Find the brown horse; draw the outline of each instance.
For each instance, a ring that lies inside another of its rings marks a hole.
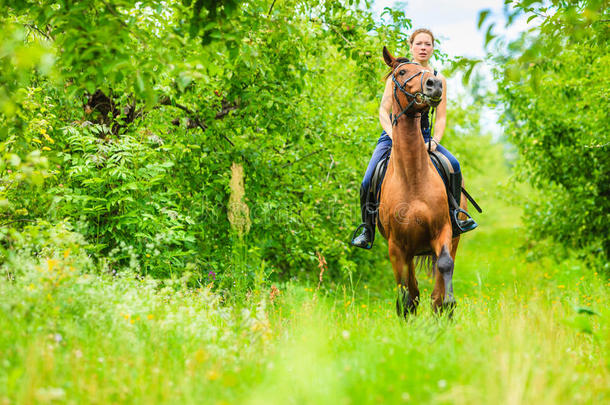
[[[398,288],[397,311],[399,315],[416,312],[420,294],[415,273],[414,256],[430,256],[434,266],[435,284],[432,294],[433,309],[437,311],[446,308],[452,310],[455,304],[452,281],[454,263],[459,237],[452,238],[452,226],[449,213],[448,198],[444,183],[430,160],[422,134],[420,124],[421,113],[438,104],[442,93],[442,81],[417,63],[397,61],[384,46],[383,54],[386,64],[391,67],[394,78],[393,101],[393,136],[392,151],[381,190],[381,198],[379,208],[379,226],[381,234],[388,240],[389,254]],[[461,208],[466,209],[466,200],[462,194]]]

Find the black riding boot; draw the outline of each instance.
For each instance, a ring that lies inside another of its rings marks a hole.
[[[451,206],[455,204],[450,204],[450,211],[451,220],[454,225],[454,237],[462,233],[475,229],[478,225],[470,215],[464,210],[459,207],[461,199],[462,175],[460,171],[459,173],[450,173],[450,186],[451,192],[458,207]],[[465,219],[459,219],[460,212],[464,214],[468,217]]]
[[[375,232],[373,215],[367,211],[367,190],[363,190],[361,186],[360,195],[360,201],[362,222],[354,232],[351,243],[354,246],[366,249],[370,249],[372,247],[373,235],[374,230]],[[355,236],[359,231],[361,231],[359,235]]]

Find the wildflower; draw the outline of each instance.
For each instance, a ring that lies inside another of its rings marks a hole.
[[[209,356],[209,354],[203,349],[198,349],[194,354],[194,358],[198,363],[202,363],[208,360]]]
[[[211,278],[212,280],[216,280],[216,273],[214,271],[210,270],[208,273],[208,278]]]
[[[269,297],[269,298],[272,304],[275,300],[278,295],[279,297],[280,291],[275,285],[272,285],[270,290]]]
[[[147,317],[148,320],[150,320],[154,319],[154,315],[152,314],[148,314]]]
[[[50,148],[46,146],[42,147],[42,150],[45,151],[51,151],[51,148]]]
[[[54,140],[48,135],[46,134],[46,130],[44,134],[43,132],[44,139],[45,138],[49,143],[54,144]]]
[[[47,260],[48,270],[50,272],[54,271],[53,270],[56,266],[58,262],[57,260],[53,259],[49,259]]]
[[[213,370],[209,370],[206,374],[206,378],[211,381],[213,381],[217,380],[220,376],[220,375],[217,370],[211,369]]]

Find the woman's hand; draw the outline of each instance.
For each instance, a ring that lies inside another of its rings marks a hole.
[[[435,151],[437,148],[438,142],[433,138],[432,137],[431,141],[425,143],[426,147],[426,151],[427,150]],[[430,144],[431,142],[431,146]]]

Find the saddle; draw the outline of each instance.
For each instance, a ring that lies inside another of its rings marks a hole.
[[[444,183],[447,192],[450,215],[452,224],[453,236],[457,236],[463,232],[459,227],[457,221],[459,213],[470,216],[466,211],[460,208],[459,203],[462,191],[478,212],[482,212],[482,210],[473,198],[461,185],[461,175],[460,178],[460,184],[454,184],[456,180],[456,176],[451,176],[454,172],[450,162],[441,152],[429,150],[428,152],[432,162]],[[390,155],[390,149],[381,159],[375,168],[371,181],[370,186],[368,190],[361,190],[361,198],[365,199],[364,207],[366,220],[362,226],[367,226],[371,232],[371,242],[369,248],[373,246],[375,235],[375,226],[378,226],[383,233],[383,229],[381,223],[377,221],[381,190],[381,186],[385,176]]]

